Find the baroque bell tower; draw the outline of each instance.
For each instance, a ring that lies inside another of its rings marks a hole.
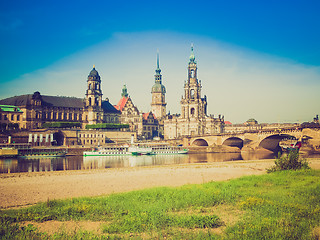
[[[84,120],[89,124],[94,124],[102,122],[103,118],[102,101],[101,81],[99,74],[95,68],[95,66],[93,66],[93,68],[89,74],[87,80],[87,86],[85,102],[86,115]]]
[[[152,93],[152,99],[151,108],[153,115],[154,113],[157,119],[161,119],[165,118],[166,114],[166,108],[165,95],[166,91],[165,87],[162,83],[162,79],[161,70],[159,67],[159,53],[157,53],[157,67],[155,71],[156,72],[155,77],[155,84],[153,85],[151,93]]]
[[[189,59],[188,68],[188,76],[187,80],[184,85],[184,95],[181,101],[182,114],[182,118],[187,119],[198,119],[205,118],[207,111],[207,105],[206,96],[203,98],[201,98],[201,81],[198,81],[197,74],[197,63],[195,60],[193,45],[191,47],[191,54]]]

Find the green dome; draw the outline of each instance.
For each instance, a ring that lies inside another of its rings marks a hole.
[[[89,77],[99,77],[99,75],[95,68],[94,66],[89,75]]]
[[[166,91],[165,86],[159,83],[155,83],[152,88],[152,92],[157,92],[166,93]]]

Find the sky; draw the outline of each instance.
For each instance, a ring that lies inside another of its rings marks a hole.
[[[316,114],[320,114],[320,13],[320,0],[245,1],[223,0],[201,1],[138,1],[89,1],[85,0],[71,1],[39,1],[35,0],[27,1],[0,1],[0,99],[39,91],[43,95],[85,97],[87,77],[94,64],[101,77],[103,96],[115,105],[119,101],[122,87],[125,83],[134,103],[140,111],[147,112],[151,110],[151,90],[154,80],[156,65],[156,55],[159,50],[163,83],[166,88],[167,111],[171,113],[181,113],[180,99],[183,94],[183,85],[187,77],[187,68],[192,42],[198,67],[198,77],[202,84],[202,96],[207,95],[208,113],[216,116],[220,114],[233,123],[242,123],[251,118],[255,118],[259,123],[292,122],[300,122],[311,121]]]

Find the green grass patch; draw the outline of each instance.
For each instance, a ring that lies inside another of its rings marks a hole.
[[[78,198],[67,200],[57,200],[49,201],[24,209],[0,211],[0,233],[1,239],[18,239],[22,236],[33,239],[121,239],[125,238],[142,239],[154,238],[181,239],[312,239],[312,231],[320,225],[320,171],[308,170],[292,171],[287,170],[259,176],[249,176],[227,181],[185,186],[174,188],[164,187],[91,198]],[[54,235],[49,235],[41,232],[32,225],[25,226],[21,223],[26,221],[37,222],[52,221],[97,221],[104,222],[101,228],[101,234],[83,231],[71,233],[63,233],[59,232]],[[227,215],[239,213],[233,222]],[[220,233],[214,229],[221,229]]]

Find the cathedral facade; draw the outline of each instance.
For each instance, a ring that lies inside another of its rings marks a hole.
[[[17,106],[22,112],[19,124],[19,128],[24,129],[32,129],[41,128],[44,123],[64,122],[75,123],[79,123],[84,128],[86,124],[109,123],[120,123],[120,115],[121,113],[110,104],[108,99],[102,101],[101,81],[100,77],[94,66],[87,78],[87,88],[85,98],[66,97],[42,95],[38,91],[31,94],[16,96],[0,100],[0,105],[8,105]]]
[[[166,120],[164,120],[164,135],[165,139],[173,139],[185,136],[193,136],[220,133],[224,132],[224,118],[219,115],[218,119],[207,115],[207,96],[201,97],[201,87],[202,89],[201,81],[198,80],[197,75],[197,63],[194,54],[193,47],[191,47],[191,53],[188,65],[188,75],[187,80],[184,84],[184,94],[180,102],[181,106],[181,115],[168,115]]]

